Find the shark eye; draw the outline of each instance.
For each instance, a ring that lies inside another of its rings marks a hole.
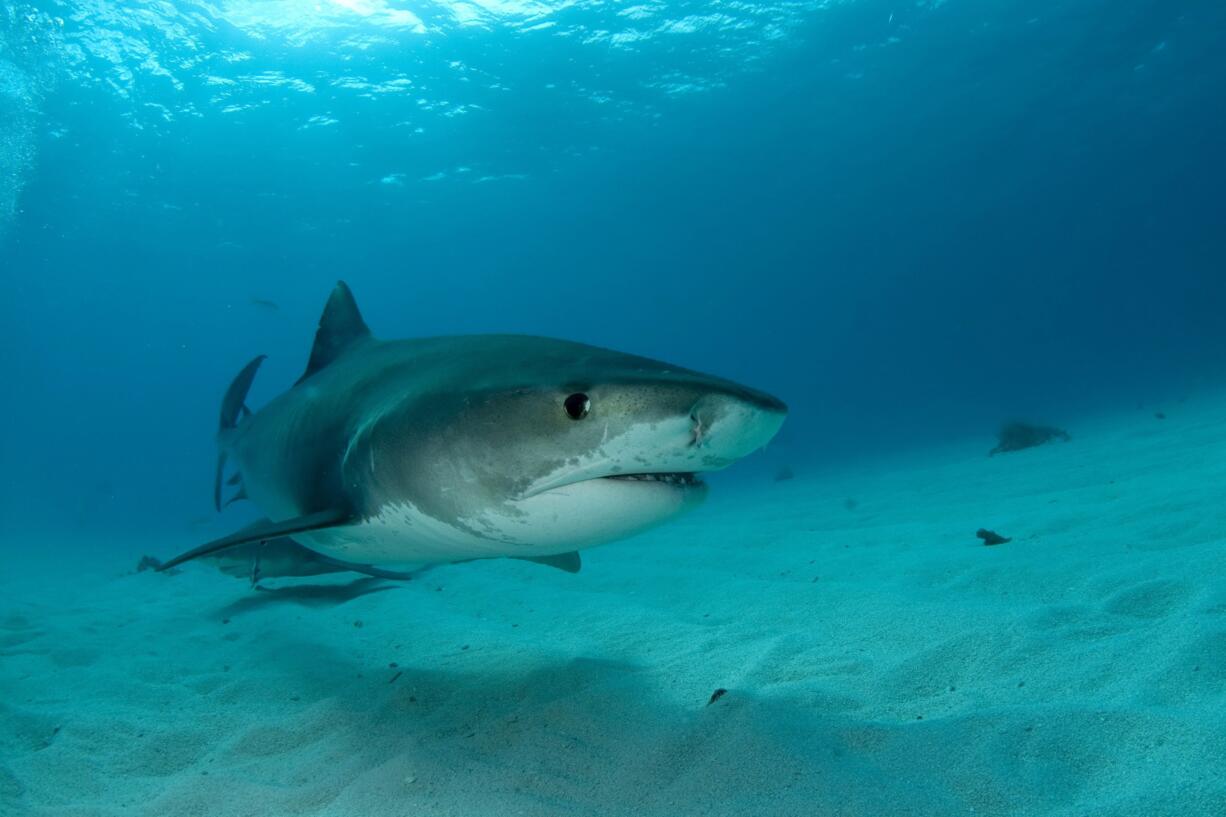
[[[587,394],[583,393],[574,393],[565,398],[564,403],[565,410],[569,417],[574,420],[580,420],[587,416],[590,410],[591,402]]]

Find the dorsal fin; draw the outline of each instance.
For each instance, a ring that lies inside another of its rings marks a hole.
[[[334,361],[353,345],[370,337],[370,332],[361,315],[351,291],[344,281],[338,281],[327,302],[321,317],[306,370],[297,382],[300,383]]]

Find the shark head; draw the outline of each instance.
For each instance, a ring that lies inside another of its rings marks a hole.
[[[364,506],[372,516],[390,511],[439,541],[479,540],[478,548],[527,554],[548,554],[592,546],[638,533],[698,505],[708,492],[701,475],[723,469],[765,445],[778,432],[787,414],[786,405],[772,396],[729,381],[641,357],[566,341],[523,336],[483,336],[446,340],[447,373],[428,388],[403,395],[372,425],[353,461],[358,469],[366,469]],[[419,352],[416,369],[430,368],[434,353],[428,340]]]

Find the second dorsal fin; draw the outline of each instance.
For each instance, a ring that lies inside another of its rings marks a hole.
[[[301,382],[327,366],[355,344],[369,338],[371,334],[361,315],[351,291],[345,282],[338,281],[326,304],[320,320],[306,370],[297,382]]]

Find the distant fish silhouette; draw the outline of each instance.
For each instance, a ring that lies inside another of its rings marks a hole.
[[[994,546],[1004,544],[1012,541],[1010,537],[1005,537],[993,531],[981,528],[977,531],[976,536],[983,541],[985,546]]]
[[[1012,452],[1042,445],[1056,439],[1068,442],[1071,436],[1064,430],[1048,426],[1036,426],[1021,422],[1010,422],[1005,425],[998,434],[998,445],[989,452],[988,456],[993,456],[998,453]]]
[[[252,305],[268,311],[279,311],[279,304],[271,300],[256,297],[252,297],[250,301]]]
[[[137,565],[136,572],[143,572],[147,570],[156,570],[162,566],[162,561],[156,557],[145,555],[142,556]]]

